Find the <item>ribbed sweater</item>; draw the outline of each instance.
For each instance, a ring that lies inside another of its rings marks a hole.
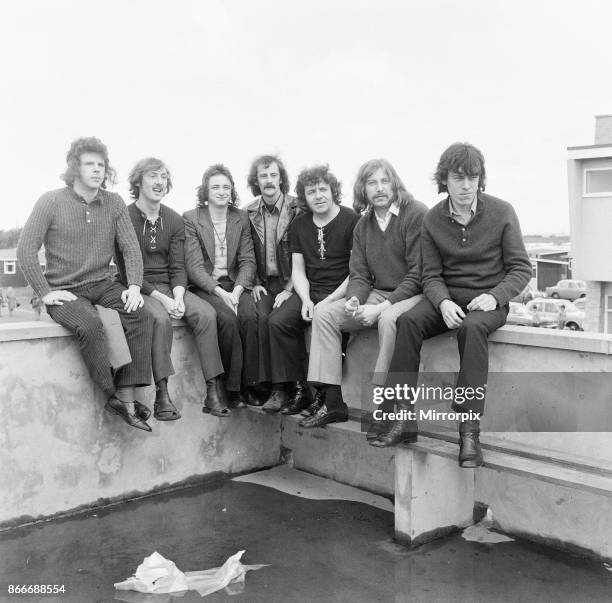
[[[423,218],[428,208],[419,201],[414,200],[399,209],[399,216],[392,215],[384,233],[380,228],[372,209],[360,219],[355,228],[352,252],[349,265],[350,271],[347,299],[355,295],[363,305],[373,288],[390,292],[387,300],[393,304],[413,296],[421,292],[420,270],[420,232]]]
[[[184,221],[181,215],[161,203],[159,212],[160,222],[156,237],[156,248],[152,250],[146,235],[147,227],[145,214],[138,208],[135,202],[128,205],[128,211],[142,254],[144,270],[144,276],[141,289],[142,294],[150,295],[156,288],[156,284],[167,284],[172,289],[177,286],[187,287],[187,277],[184,252],[185,232]],[[116,248],[115,258],[122,283],[126,282],[125,265],[122,252]]]
[[[466,227],[455,220],[450,215],[448,198],[435,205],[424,218],[422,236],[423,291],[436,309],[444,299],[451,299],[461,306],[465,306],[475,297],[483,293],[489,293],[495,297],[499,306],[504,306],[527,285],[532,275],[532,267],[524,245],[519,222],[513,207],[508,202],[479,192],[476,213]]]
[[[52,290],[70,289],[110,278],[109,265],[113,255],[115,242],[124,255],[128,285],[142,285],[143,267],[141,253],[125,203],[118,194],[100,189],[95,199],[88,205],[70,186],[43,194],[37,202],[21,233],[17,249],[17,259],[26,279],[36,294],[42,297]],[[45,248],[46,268],[44,274],[39,264],[37,253],[44,243]]]

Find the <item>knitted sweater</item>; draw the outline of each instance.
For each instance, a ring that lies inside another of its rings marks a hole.
[[[187,287],[187,277],[184,252],[185,232],[184,221],[181,215],[161,203],[159,214],[159,224],[155,238],[155,248],[152,250],[147,232],[146,215],[133,203],[128,206],[128,211],[142,253],[144,268],[144,277],[141,289],[141,293],[149,295],[156,289],[155,284],[167,284],[172,289],[177,286]],[[120,279],[124,284],[126,280],[125,265],[122,253],[117,247],[115,257],[120,275]]]
[[[353,246],[350,261],[350,274],[346,298],[356,296],[361,304],[365,303],[370,291],[374,288],[390,292],[387,300],[393,304],[413,296],[421,292],[420,274],[420,233],[423,218],[428,208],[419,201],[413,200],[399,210],[399,216],[392,216],[384,233],[380,228],[373,210],[368,211],[359,221],[355,227]]]
[[[70,289],[110,278],[109,267],[116,242],[125,257],[127,278],[127,284],[140,286],[143,278],[143,267],[141,253],[127,209],[121,197],[117,194],[100,189],[95,199],[89,205],[70,186],[43,194],[37,202],[21,233],[17,250],[17,259],[26,279],[36,294],[42,297],[52,290]],[[45,247],[46,267],[44,274],[39,264],[37,253],[43,243]]]
[[[500,306],[504,306],[527,285],[532,275],[532,267],[524,246],[519,222],[512,206],[508,202],[479,192],[475,216],[465,227],[450,216],[448,198],[435,205],[424,218],[421,242],[422,249],[423,291],[436,309],[444,299],[451,299],[461,306],[466,306],[473,298],[485,292],[494,296]]]

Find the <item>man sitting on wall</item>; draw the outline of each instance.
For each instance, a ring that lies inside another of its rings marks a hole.
[[[156,391],[154,415],[157,420],[168,421],[181,418],[168,393],[168,377],[174,373],[171,357],[173,334],[171,318],[183,318],[192,329],[206,387],[205,406],[216,414],[227,415],[225,394],[218,377],[224,372],[217,340],[216,312],[211,305],[186,289],[187,283],[184,254],[185,231],[183,217],[161,202],[172,186],[171,174],[163,162],[155,158],[145,158],[138,163],[129,174],[130,194],[135,201],[127,207],[141,249],[144,265],[144,278],[142,287],[145,309],[152,315],[154,322],[152,353],[152,365]],[[126,280],[125,265],[121,251],[117,250],[116,258],[122,281]]]
[[[422,340],[456,328],[460,359],[457,387],[484,393],[488,376],[488,335],[505,323],[509,308],[509,301],[525,287],[531,278],[532,269],[524,244],[518,219],[510,203],[484,193],[486,178],[484,157],[478,149],[468,143],[455,143],[445,150],[440,159],[435,174],[438,191],[448,193],[447,197],[432,208],[424,218],[422,234],[422,263],[424,299],[415,307],[398,318],[395,347],[389,373],[392,380],[396,382],[401,373],[409,387],[417,387]],[[484,464],[479,441],[480,421],[475,418],[459,423],[460,445],[459,462],[462,467],[476,467]],[[389,433],[379,438],[375,444],[382,447],[416,439],[416,424],[403,419],[396,422]],[[453,410],[478,415],[484,412],[484,394],[480,394],[461,402],[453,401]],[[398,409],[410,411],[411,401],[397,400]]]
[[[143,301],[140,291],[143,275],[142,257],[126,206],[119,195],[105,190],[106,184],[113,181],[115,171],[110,167],[107,148],[99,139],[91,137],[74,140],[67,154],[67,169],[62,178],[68,186],[44,194],[37,202],[23,229],[18,245],[17,256],[24,274],[35,294],[41,297],[51,318],[74,333],[91,377],[107,396],[106,410],[121,417],[130,426],[147,431],[152,430],[139,414],[150,411],[135,405],[134,388],[149,385],[151,377],[151,358],[152,318],[142,309]],[[119,314],[132,359],[131,363],[123,367],[113,377],[103,327],[94,304],[115,309]],[[112,279],[108,269],[116,244],[124,256],[127,289]],[[44,242],[47,264],[44,274],[39,264],[37,253]]]
[[[395,324],[397,317],[420,301],[419,241],[422,220],[427,208],[408,192],[392,165],[385,159],[374,159],[363,164],[359,170],[354,187],[353,208],[364,214],[355,229],[350,266],[350,274],[346,296],[317,310],[313,323],[308,378],[316,386],[323,399],[342,399],[340,384],[342,379],[341,342],[343,332],[378,326],[379,352],[374,371],[373,383],[380,385],[384,384],[395,341]],[[370,441],[386,430],[388,423],[374,421],[367,435]]]
[[[255,198],[246,208],[250,221],[257,267],[252,295],[257,308],[259,340],[259,383],[273,383],[272,390],[264,404],[257,396],[248,396],[247,403],[257,406],[262,405],[265,412],[274,413],[288,406],[302,409],[307,399],[305,381],[298,379],[304,369],[294,370],[292,363],[286,363],[286,353],[284,349],[270,343],[270,321],[276,322],[282,305],[294,295],[291,274],[291,255],[289,247],[289,226],[299,212],[297,199],[289,193],[289,179],[285,166],[278,156],[261,155],[252,162],[248,177],[248,184]]]

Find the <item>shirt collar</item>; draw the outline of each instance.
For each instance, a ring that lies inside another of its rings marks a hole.
[[[281,193],[276,203],[274,204],[272,213],[273,213],[274,209],[278,210],[280,214],[280,210],[285,197],[284,193]],[[260,202],[260,211],[264,212],[264,205],[267,212],[268,210],[269,212],[268,206],[264,200],[262,194]]]
[[[384,220],[390,219],[390,215],[399,216],[400,211],[400,207],[396,200],[388,208],[386,216]],[[375,216],[379,220],[378,216],[374,210],[374,206],[370,206],[369,213]]]
[[[460,215],[460,212],[456,211],[451,198],[449,194],[448,201],[448,210],[450,215],[455,216]],[[478,194],[476,194],[470,206],[470,213],[472,217],[476,214],[478,199]]]
[[[388,210],[390,213],[397,217],[399,214],[400,209],[398,204],[395,200],[390,206]]]
[[[102,205],[105,201],[104,196],[102,192],[103,189],[99,188],[95,196],[90,203],[97,201]],[[68,188],[72,194],[74,199],[87,204],[86,200],[74,190],[73,186],[68,186]]]
[[[148,219],[146,213],[144,213],[137,205],[135,200],[133,204],[136,210],[144,221]],[[164,208],[163,204],[160,203],[158,218],[162,218],[162,217],[164,213]]]

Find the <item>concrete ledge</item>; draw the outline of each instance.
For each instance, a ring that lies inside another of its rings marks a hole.
[[[72,333],[67,329],[52,320],[49,316],[45,314],[40,321],[26,321],[11,323],[5,323],[0,325],[0,342],[37,339],[42,339],[58,337],[72,337]],[[187,326],[182,320],[181,320],[170,319],[174,328]]]
[[[470,524],[474,509],[484,505],[490,508],[497,526],[504,531],[566,550],[575,551],[598,558],[612,559],[612,543],[608,535],[612,533],[612,475],[603,475],[540,460],[517,457],[511,452],[484,450],[485,466],[475,470],[461,469],[457,462],[458,445],[442,440],[419,436],[418,443],[398,447],[395,458],[396,474],[395,514],[396,538],[413,547]]]
[[[304,429],[299,426],[298,418],[290,416],[282,419],[281,443],[294,467],[299,469],[383,495],[392,496],[394,492],[394,449],[376,449],[368,444],[358,422],[351,420],[345,423],[337,423],[328,425],[323,428]]]
[[[447,535],[474,523],[474,471],[458,469],[456,455],[450,459],[445,455],[432,454],[428,448],[422,444],[397,447],[395,459],[395,536],[398,541],[411,546],[418,546],[427,542]]]
[[[25,522],[63,512],[104,499],[128,497],[220,471],[231,475],[280,463],[280,419],[276,417],[259,417],[245,410],[236,410],[230,418],[219,419],[200,412],[205,388],[193,339],[187,328],[177,327],[174,332],[173,360],[176,372],[169,382],[170,393],[183,416],[176,422],[150,421],[154,433],[136,430],[103,410],[105,401],[102,394],[91,382],[75,341],[67,336],[41,337],[58,326],[37,324],[35,329],[39,336],[35,339],[4,341],[0,347],[0,381],[3,385],[3,420],[0,424],[0,523]],[[152,407],[154,394],[152,386],[146,392],[146,402]]]
[[[491,510],[495,525],[502,531],[564,550],[610,562],[612,558],[612,497],[588,490],[583,490],[517,473],[486,467],[476,471],[475,500],[484,501]]]
[[[490,334],[489,342],[513,344],[523,346],[542,347],[554,349],[612,355],[612,336],[603,334],[569,330],[541,329],[511,325],[507,325]]]

